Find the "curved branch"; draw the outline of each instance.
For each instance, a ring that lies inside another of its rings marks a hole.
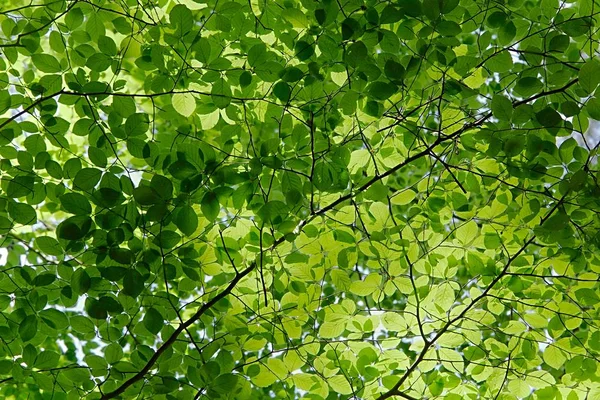
[[[102,395],[101,400],[108,400],[120,395],[128,388],[142,379],[149,372],[160,357],[177,340],[178,336],[199,319],[202,315],[216,304],[220,300],[224,298],[235,288],[239,281],[251,272],[257,267],[254,261],[251,265],[236,275],[226,288],[207,302],[191,317],[178,327],[164,343],[159,347],[141,370],[113,391]]]

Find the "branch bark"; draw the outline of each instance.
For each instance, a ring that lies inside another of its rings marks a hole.
[[[202,315],[216,304],[220,300],[224,298],[235,288],[239,281],[246,276],[256,268],[257,263],[252,263],[249,267],[238,273],[225,289],[207,302],[191,317],[178,327],[172,334],[156,351],[144,367],[137,373],[112,392],[106,393],[102,395],[101,400],[108,400],[120,395],[131,386],[142,379],[149,372],[160,357],[177,339],[179,335],[199,319]]]

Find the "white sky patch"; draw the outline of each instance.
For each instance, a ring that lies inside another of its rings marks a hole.
[[[0,248],[0,266],[5,266],[7,262],[7,260],[8,252],[6,248]]]

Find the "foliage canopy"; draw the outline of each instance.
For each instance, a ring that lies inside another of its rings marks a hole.
[[[600,120],[598,41],[599,1],[519,0],[299,0],[117,0],[4,0],[0,14],[0,233],[5,252],[0,270],[0,397],[8,399],[168,399],[353,398],[376,399],[600,399],[600,309],[600,192],[596,140],[589,130],[590,118]]]

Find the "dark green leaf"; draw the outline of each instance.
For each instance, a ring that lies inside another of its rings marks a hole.
[[[495,95],[492,99],[491,106],[492,112],[495,117],[502,121],[510,121],[512,117],[513,110],[513,106],[511,101],[505,97],[500,95]]]
[[[273,92],[278,99],[284,103],[286,103],[289,101],[291,92],[289,85],[286,83],[281,81],[276,84],[275,84],[273,88]]]
[[[405,70],[403,66],[399,63],[392,60],[388,60],[385,65],[384,70],[385,75],[391,80],[399,80],[403,79],[405,74]]]
[[[96,147],[89,147],[88,150],[88,155],[91,161],[97,166],[103,168],[105,168],[107,164],[107,157],[104,151],[105,150],[100,149]]]
[[[175,222],[179,230],[187,236],[192,236],[196,230],[198,226],[198,218],[195,211],[191,206],[187,205],[183,205],[176,210]]]
[[[349,46],[347,50],[345,59],[348,64],[353,67],[357,66],[364,60],[368,53],[367,47],[365,45],[362,41],[358,41]]]
[[[154,308],[150,308],[146,310],[146,312],[143,321],[144,326],[152,333],[156,335],[160,332],[164,325],[164,321],[163,317],[160,312]]]
[[[219,79],[213,84],[211,92],[211,97],[214,104],[219,108],[226,108],[231,102],[231,95],[232,97],[231,89],[227,81],[223,79]]]
[[[19,335],[23,342],[27,342],[31,340],[37,334],[38,328],[38,321],[36,315],[29,315],[24,318],[19,325]]]
[[[154,238],[153,242],[158,246],[166,249],[170,249],[176,246],[180,240],[181,236],[175,232],[170,230],[163,230]]]
[[[147,186],[140,186],[133,189],[133,196],[136,202],[142,205],[146,206],[161,203],[163,200],[159,194],[152,188]]]
[[[206,218],[210,221],[214,221],[217,217],[219,213],[220,209],[219,201],[216,196],[213,192],[209,192],[204,195],[201,204],[201,209],[204,216]]]
[[[562,125],[562,118],[559,113],[549,107],[547,107],[537,113],[536,114],[536,118],[538,122],[542,125],[546,127],[554,127]]]
[[[35,209],[31,206],[27,204],[23,203],[9,203],[8,210],[10,217],[17,223],[25,225],[34,225],[37,221],[37,214]]]
[[[177,179],[182,180],[190,177],[198,172],[195,166],[188,162],[183,160],[179,160],[171,164],[168,169],[170,174]]]
[[[295,43],[294,49],[296,57],[301,61],[304,61],[310,58],[314,53],[314,47],[312,44],[302,40],[299,41]]]
[[[373,83],[368,86],[367,90],[370,96],[377,100],[385,100],[392,96],[397,90],[397,86],[393,84],[378,81]]]
[[[79,215],[87,215],[91,214],[92,210],[91,205],[88,199],[84,196],[78,193],[72,192],[61,196],[60,199],[61,204],[66,211],[72,214]]]
[[[73,181],[73,188],[76,190],[89,191],[95,187],[100,180],[102,174],[100,170],[93,168],[83,168],[77,173]]]
[[[240,75],[239,79],[239,83],[242,88],[246,87],[250,85],[252,81],[252,75],[249,71],[245,71]]]
[[[75,294],[80,295],[86,294],[91,285],[91,279],[88,273],[83,268],[79,268],[71,275],[71,287]]]
[[[112,58],[106,54],[100,53],[96,53],[91,56],[87,59],[86,65],[89,69],[95,72],[102,72],[109,68],[112,62]]]
[[[144,281],[140,273],[135,270],[136,269],[130,268],[126,273],[123,278],[123,294],[136,298],[143,291],[144,287]]]
[[[56,279],[56,275],[53,273],[41,273],[43,274],[38,275],[33,279],[32,283],[33,285],[38,287],[47,286],[54,282]]]

